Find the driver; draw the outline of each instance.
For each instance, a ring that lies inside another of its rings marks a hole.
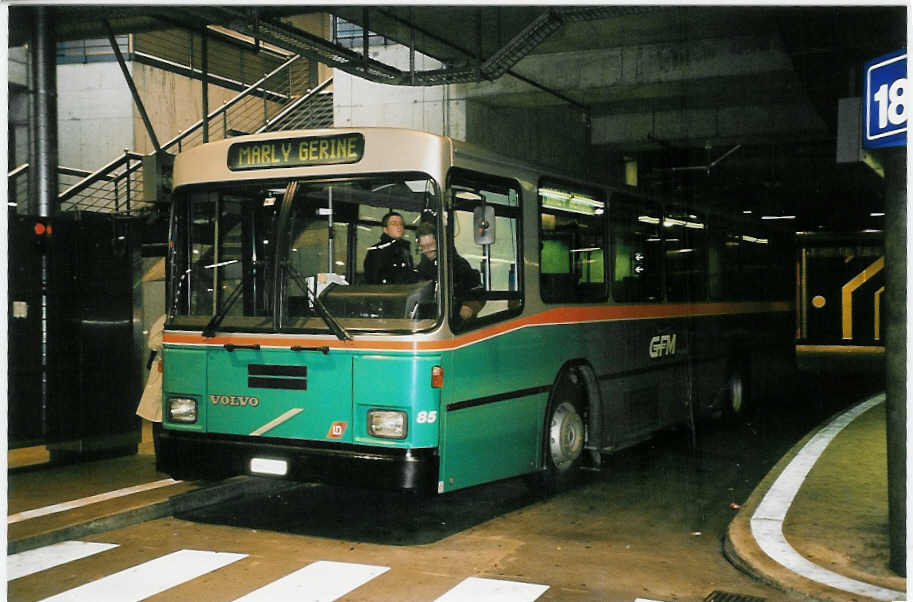
[[[459,309],[454,317],[457,322],[461,324],[475,317],[485,304],[484,300],[479,298],[482,289],[480,272],[472,268],[466,259],[453,252],[454,287],[454,307]],[[422,222],[417,229],[416,236],[422,254],[422,258],[416,271],[421,279],[437,281],[438,265],[436,233],[433,225]]]
[[[402,238],[404,233],[404,221],[402,215],[392,211],[383,216],[382,220],[383,232],[379,242],[368,248],[364,261],[364,270],[366,282],[370,284],[398,284],[415,282],[415,275],[409,242]]]

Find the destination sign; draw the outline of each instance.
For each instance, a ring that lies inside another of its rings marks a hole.
[[[364,138],[362,134],[351,133],[331,136],[301,137],[282,139],[236,142],[229,147],[227,161],[229,170],[243,170],[355,163],[362,158],[364,151]]]

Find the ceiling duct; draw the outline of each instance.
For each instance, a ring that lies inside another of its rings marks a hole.
[[[629,7],[620,6],[582,7],[551,8],[542,13],[505,45],[483,63],[480,70],[486,79],[494,80],[500,77],[531,52],[541,43],[557,31],[566,23],[612,18],[633,15],[654,10],[660,7],[639,6]]]
[[[366,57],[362,54],[315,36],[273,17],[266,17],[248,9],[211,6],[173,9],[184,12],[196,19],[203,17],[210,22],[219,24],[374,82],[395,85],[429,86],[497,79],[503,75],[567,22],[572,22],[625,16],[655,9],[657,7],[626,7],[620,6],[551,8],[542,13],[504,46],[480,65],[476,62],[453,65],[440,69],[409,72]]]

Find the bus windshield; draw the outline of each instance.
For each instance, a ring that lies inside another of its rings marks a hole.
[[[433,180],[419,174],[398,175],[324,181],[292,182],[285,194],[291,200],[279,239],[281,247],[279,275],[282,293],[282,321],[288,330],[334,329],[331,322],[336,319],[346,328],[377,330],[422,330],[436,323],[440,310],[437,269],[418,271],[421,259],[415,233],[422,224],[436,228],[441,198]]]
[[[441,308],[437,266],[419,271],[422,256],[415,238],[419,225],[437,229],[441,202],[437,183],[423,174],[409,173],[367,177],[315,180],[230,183],[192,188],[176,195],[173,215],[168,312],[170,327],[199,330],[209,337],[217,331],[282,331],[332,334],[344,339],[348,330],[417,332],[431,327],[439,321]],[[373,273],[365,274],[365,258],[371,253],[385,262],[394,257],[400,269],[398,277],[377,280]],[[384,217],[393,214],[393,224],[385,228]]]

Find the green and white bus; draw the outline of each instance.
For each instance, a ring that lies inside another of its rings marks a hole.
[[[174,162],[166,331],[164,335],[163,421],[157,454],[160,469],[179,479],[215,479],[240,474],[442,493],[523,474],[551,486],[563,484],[581,466],[598,466],[603,456],[642,440],[661,429],[705,414],[745,412],[751,390],[793,359],[795,262],[788,237],[672,202],[664,203],[621,189],[579,182],[450,138],[401,129],[353,128],[272,133],[225,139],[182,152]],[[438,236],[436,272],[395,284],[368,284],[363,269],[365,254],[380,238],[383,216],[392,210],[402,215],[415,266],[421,261],[416,228],[432,228]],[[459,255],[478,275],[471,318],[458,316],[462,300],[455,298],[454,269]]]

